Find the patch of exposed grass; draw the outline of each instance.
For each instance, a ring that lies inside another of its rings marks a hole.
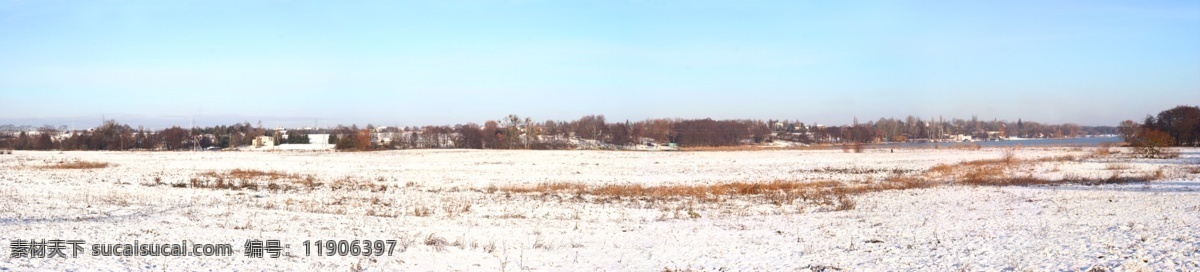
[[[951,149],[962,150],[970,150],[975,151],[980,150],[982,149],[982,145],[978,143],[965,143],[963,144],[947,144],[947,148]],[[935,147],[937,146],[936,144]]]
[[[498,191],[509,193],[570,194],[587,195],[625,199],[675,200],[685,198],[704,202],[717,202],[732,196],[747,195],[760,195],[780,193],[795,195],[805,194],[812,191],[824,190],[841,186],[839,182],[805,182],[783,181],[770,181],[766,182],[737,182],[721,184],[701,185],[670,185],[646,186],[639,184],[588,186],[578,183],[548,183],[522,187],[516,186],[498,188]]]
[[[1097,147],[1092,152],[1089,156],[1093,158],[1103,158],[1108,157],[1112,155],[1119,154],[1121,151],[1113,149],[1114,145],[1113,143],[1102,143],[1097,145]]]
[[[739,145],[735,146],[706,146],[684,147],[680,148],[680,151],[757,151],[764,150],[764,148],[760,146],[752,145]]]
[[[1061,162],[1078,161],[1080,158],[1076,156],[1070,155],[1061,155],[1059,156],[1054,156],[1038,158],[1039,159],[1034,160],[1034,162]]]
[[[853,195],[888,190],[899,190],[932,186],[923,179],[895,174],[880,182],[850,185],[832,181],[808,182],[782,180],[758,182],[737,182],[718,184],[696,185],[671,185],[645,186],[640,184],[589,186],[577,183],[551,183],[520,187],[504,187],[493,189],[506,194],[517,193],[549,195],[558,194],[574,194],[579,196],[571,199],[582,200],[584,195],[605,199],[656,201],[696,201],[702,203],[719,203],[734,199],[747,199],[777,205],[793,204],[797,202],[833,206],[835,210],[853,209],[854,205]]]
[[[44,169],[96,169],[109,167],[111,163],[77,160],[71,161],[61,161],[47,165],[42,167]]]
[[[359,180],[351,176],[345,176],[329,183],[329,188],[336,190],[368,190],[372,192],[385,192],[389,188],[385,185],[377,185],[373,183]]]
[[[1130,165],[1126,164],[1118,164],[1112,163],[1114,164],[1110,164],[1106,165],[1105,170],[1118,171],[1133,169]]]
[[[433,213],[433,209],[423,206],[417,206],[412,209],[412,214],[413,216],[422,217],[427,217],[432,215]]]
[[[916,170],[897,168],[887,168],[879,167],[881,168],[859,167],[833,167],[827,166],[822,168],[806,169],[795,170],[794,172],[830,173],[858,175],[867,174],[904,174],[916,171]]]
[[[953,173],[956,169],[956,165],[942,164],[937,164],[929,169],[927,172],[932,173],[939,175],[949,175]]]
[[[1013,152],[1007,151],[998,159],[989,159],[966,161],[955,164],[940,164],[929,169],[926,173],[925,177],[932,180],[945,180],[963,184],[997,186],[1019,186],[1066,183],[1097,184],[1140,182],[1161,179],[1165,177],[1161,169],[1150,174],[1120,176],[1118,171],[1129,169],[1128,165],[1108,165],[1107,169],[1115,171],[1112,176],[1104,178],[1086,178],[1075,176],[1067,176],[1060,179],[1047,179],[1027,175],[1021,176],[1016,173],[1018,168],[1040,163],[1057,163],[1073,161],[1079,161],[1079,157],[1071,155],[1053,156],[1026,160],[1018,159]]]
[[[202,175],[205,175],[215,177],[219,175],[222,175],[228,178],[248,180],[253,179],[275,180],[288,179],[298,179],[301,177],[296,174],[289,174],[278,171],[265,171],[250,169],[245,169],[237,168],[224,173],[220,173],[212,171],[207,172]]]
[[[240,168],[221,172],[215,171],[209,171],[201,173],[196,177],[191,178],[187,185],[179,184],[173,185],[173,187],[183,187],[217,189],[247,189],[251,190],[264,189],[275,191],[289,191],[303,189],[311,190],[323,185],[315,180],[314,176],[308,175],[291,174],[278,171],[266,171]]]

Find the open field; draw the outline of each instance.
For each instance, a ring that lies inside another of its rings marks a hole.
[[[232,257],[81,257],[61,259],[0,258],[0,267],[10,269],[198,270],[203,269],[347,271],[357,268],[368,270],[562,271],[733,270],[791,271],[832,269],[863,270],[991,271],[996,270],[1200,270],[1200,149],[1183,149],[1181,158],[1166,160],[1131,159],[1122,148],[1010,148],[866,150],[862,153],[824,150],[681,152],[422,150],[375,152],[15,152],[0,158],[0,253],[7,258],[13,239],[85,239],[87,243],[170,242],[231,243],[238,252]],[[397,239],[394,257],[305,257],[301,241],[331,239]],[[260,259],[241,256],[246,239],[281,239],[292,256]]]

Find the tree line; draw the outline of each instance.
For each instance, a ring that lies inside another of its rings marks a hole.
[[[302,131],[289,131],[287,140],[277,131],[254,127],[247,123],[186,129],[176,126],[159,130],[150,130],[140,127],[135,129],[126,124],[122,124],[115,120],[104,120],[101,125],[91,129],[73,131],[67,130],[65,126],[53,127],[48,125],[32,130],[27,127],[19,127],[11,125],[0,126],[0,148],[23,150],[104,150],[112,151],[129,150],[181,150],[204,149],[212,147],[224,148],[249,145],[253,138],[261,136],[272,136],[276,143],[307,143],[309,134]]]
[[[1082,126],[1070,123],[1064,124],[1046,124],[1030,121],[1018,120],[1014,122],[999,120],[980,120],[974,116],[969,120],[956,118],[946,121],[942,117],[925,119],[909,116],[903,119],[884,118],[859,124],[856,117],[852,124],[847,126],[835,126],[807,125],[803,122],[770,120],[768,122],[777,134],[780,139],[806,143],[869,143],[925,141],[950,141],[956,136],[969,136],[975,140],[1018,138],[1071,138],[1100,135],[1117,135],[1117,128],[1107,126]]]
[[[1177,157],[1178,153],[1164,148],[1171,146],[1189,146],[1193,147],[1200,146],[1200,107],[1182,105],[1161,112],[1153,116],[1147,115],[1140,124],[1132,120],[1126,120],[1119,123],[1118,128],[1121,137],[1134,148],[1136,152],[1143,157],[1156,158]]]
[[[638,121],[610,121],[603,115],[587,115],[575,120],[560,121],[556,120],[535,121],[531,118],[511,114],[502,118],[478,123],[415,127],[337,126],[333,128],[285,131],[252,126],[249,122],[188,129],[173,127],[155,131],[132,127],[109,119],[96,128],[80,131],[66,131],[64,127],[45,126],[40,128],[0,126],[0,148],[27,150],[183,150],[248,146],[256,137],[267,136],[279,144],[297,144],[310,143],[309,134],[329,134],[327,143],[339,150],[372,150],[440,148],[495,149],[622,149],[640,145],[676,145],[680,147],[716,147],[766,143],[781,140],[813,144],[900,142],[927,140],[946,140],[951,134],[971,135],[977,138],[993,136],[1036,138],[1059,138],[1118,133],[1118,127],[1092,127],[1069,124],[1053,125],[1021,120],[1010,122],[996,120],[986,121],[977,118],[944,120],[940,118],[922,119],[910,116],[903,119],[882,118],[878,120],[839,126],[808,125],[802,122],[773,120],[653,119]],[[1175,119],[1158,117],[1146,124],[1169,126],[1179,123]],[[1190,139],[1181,134],[1172,134],[1177,139]]]
[[[541,150],[582,148],[603,149],[618,149],[638,145],[664,145],[675,143],[681,146],[729,146],[770,141],[772,133],[765,122],[752,120],[672,119],[655,119],[636,122],[608,122],[604,115],[588,115],[577,120],[565,121],[548,120],[536,123],[532,118],[509,115],[498,120],[488,120],[481,125],[474,123],[461,124],[450,126],[428,126],[417,128],[390,128],[381,130],[370,125],[365,128],[339,126],[332,130],[338,150],[410,149],[417,148],[513,149],[532,149]]]

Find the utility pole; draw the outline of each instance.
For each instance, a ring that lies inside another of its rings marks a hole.
[[[194,135],[193,134],[194,129],[195,130],[194,117],[192,117],[190,123],[191,128],[189,131],[189,137],[192,141],[193,147],[192,151],[196,151],[198,148],[198,142],[196,138],[198,136]]]

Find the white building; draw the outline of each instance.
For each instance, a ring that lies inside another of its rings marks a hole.
[[[954,135],[950,135],[949,140],[956,142],[969,142],[974,141],[972,135],[956,134]]]
[[[311,144],[326,144],[328,143],[330,134],[308,134],[309,142]]]
[[[268,136],[259,136],[254,138],[252,142],[253,146],[257,148],[260,147],[274,147],[275,145],[273,138],[274,137]]]

